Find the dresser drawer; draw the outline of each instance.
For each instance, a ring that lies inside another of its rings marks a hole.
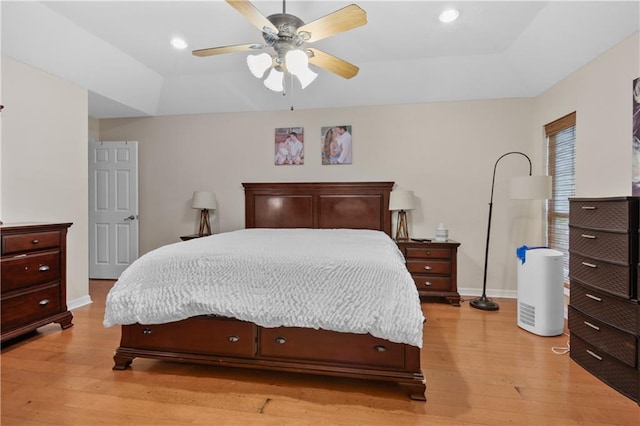
[[[637,326],[637,317],[638,313],[635,301],[626,300],[592,289],[575,281],[572,281],[570,291],[570,305],[584,313],[596,319],[631,333],[635,333]]]
[[[572,306],[568,307],[568,325],[572,335],[577,335],[586,342],[592,345],[623,362],[631,367],[635,368],[637,361],[637,352],[636,335],[622,331],[584,314]]]
[[[39,232],[10,235],[2,235],[2,255],[34,250],[59,247],[61,245],[60,232],[56,231],[47,231],[43,232]]]
[[[291,327],[281,327],[277,328],[259,328],[259,356],[271,358],[291,358],[314,361],[372,365],[377,365],[381,367],[404,368],[404,349],[402,344],[395,343],[380,339],[367,334],[340,333],[323,330],[313,330]]]
[[[7,258],[3,258],[1,262],[0,274],[2,293],[17,289],[36,285],[61,279],[60,278],[60,253],[58,249],[53,251],[41,252]]]
[[[443,276],[434,276],[417,274],[413,274],[412,277],[419,292],[424,291],[450,291],[451,287],[451,278]]]
[[[121,347],[127,347],[128,339],[133,339],[137,348],[155,350],[241,356],[252,357],[255,353],[254,349],[255,341],[254,325],[247,322],[217,317],[199,316],[172,323],[143,325],[138,324],[123,326]]]
[[[621,362],[586,342],[578,336],[572,334],[570,340],[570,357],[576,362],[595,376],[619,392],[637,402],[638,394],[638,374],[637,370]]]
[[[633,284],[632,278],[636,271],[629,265],[619,265],[589,258],[570,251],[569,271],[571,279],[576,279],[584,283],[619,296],[626,298],[635,298],[635,288]]]
[[[1,311],[0,315],[2,327],[2,332],[26,322],[33,322],[58,313],[61,311],[60,288],[59,284],[50,286],[26,293],[5,298],[1,301]]]
[[[420,273],[427,274],[447,274],[447,275],[451,273],[451,262],[443,260],[421,260],[407,259],[406,263],[408,271],[413,274],[415,273],[420,274]]]
[[[450,249],[442,248],[411,247],[406,247],[406,259],[412,258],[447,259],[451,259],[451,253]]]
[[[569,246],[572,252],[606,261],[630,264],[636,262],[636,257],[634,246],[630,241],[632,233],[618,233],[606,232],[570,226],[569,229]]]
[[[583,199],[575,198],[570,200],[570,210],[569,223],[574,226],[606,230],[631,231],[637,231],[638,227],[638,200],[634,198],[621,198],[597,199]]]

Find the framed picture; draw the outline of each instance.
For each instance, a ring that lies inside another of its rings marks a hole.
[[[640,78],[638,78],[633,81],[632,108],[632,127],[633,125],[632,134],[632,195],[636,196],[640,194]]]
[[[352,164],[352,127],[349,125],[337,125],[335,126],[329,126],[321,127],[321,132],[322,142],[321,146],[322,152],[322,165]]]
[[[304,164],[304,131],[303,127],[292,127],[288,128],[275,128],[275,165],[300,165]]]

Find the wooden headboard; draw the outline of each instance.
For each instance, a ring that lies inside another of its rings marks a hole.
[[[243,183],[245,194],[245,228],[344,228],[381,230],[391,236],[391,215],[389,209],[389,195],[394,183],[390,182],[328,182],[324,183]]]

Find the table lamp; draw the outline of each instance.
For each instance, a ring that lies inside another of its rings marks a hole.
[[[194,191],[192,201],[192,208],[201,210],[200,211],[199,236],[211,235],[211,230],[209,216],[209,210],[213,210],[217,208],[217,205],[215,193],[203,191]]]
[[[389,211],[398,211],[397,226],[395,240],[408,240],[409,238],[407,226],[406,211],[414,209],[414,196],[413,191],[405,190],[395,190],[390,192],[389,207]]]

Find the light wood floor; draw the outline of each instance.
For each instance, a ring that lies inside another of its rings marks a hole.
[[[583,370],[566,355],[553,354],[552,347],[566,347],[567,337],[539,337],[516,327],[515,300],[500,300],[501,311],[485,312],[473,309],[465,302],[459,309],[445,304],[423,303],[423,310],[428,320],[424,333],[425,346],[422,351],[422,368],[427,380],[427,403],[411,401],[393,384],[280,373],[271,373],[206,366],[195,366],[136,358],[128,371],[112,371],[112,355],[119,342],[119,327],[103,328],[104,300],[112,281],[91,281],[90,288],[94,304],[74,310],[74,327],[62,332],[56,324],[43,327],[37,333],[3,348],[1,356],[1,425],[286,425],[318,424],[397,425],[638,425],[640,418],[638,405],[610,388]]]

